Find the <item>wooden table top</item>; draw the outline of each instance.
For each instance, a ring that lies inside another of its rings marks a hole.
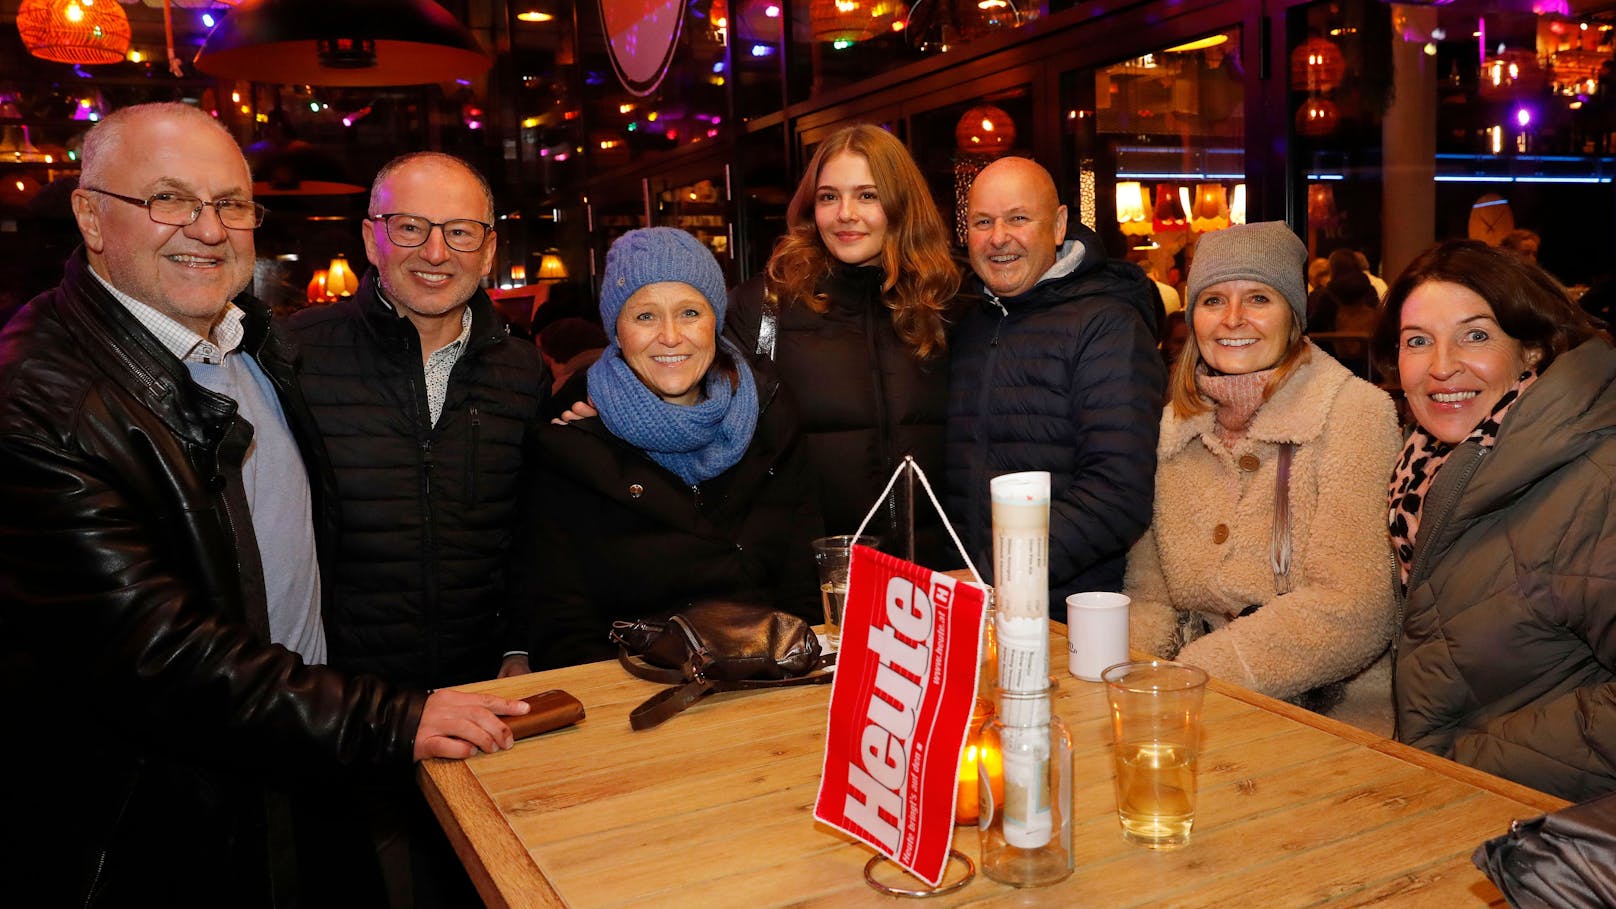
[[[862,869],[873,852],[812,820],[821,762],[829,685],[716,695],[652,730],[631,732],[627,714],[661,686],[631,678],[613,661],[470,685],[466,689],[518,696],[561,687],[583,700],[589,716],[578,726],[521,742],[514,749],[461,762],[427,761],[419,782],[489,907],[571,906],[829,907],[895,905],[865,885]],[[930,906],[1217,907],[1503,907],[1505,901],[1469,858],[1481,841],[1505,832],[1511,821],[1563,806],[1563,801],[1214,680],[1206,697],[1197,820],[1191,843],[1178,851],[1155,852],[1124,843],[1114,808],[1108,715],[1102,685],[1062,676],[1054,703],[1073,738],[1073,876],[1052,888],[1018,891],[979,876],[961,890],[923,903]],[[956,828],[955,847],[976,861],[980,854],[975,827]],[[1052,652],[1064,651],[1063,630],[1056,626]]]

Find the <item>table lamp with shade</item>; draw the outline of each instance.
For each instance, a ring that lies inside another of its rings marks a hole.
[[[338,254],[331,261],[328,267],[316,271],[306,289],[306,297],[311,304],[332,303],[352,296],[358,290],[359,278],[343,254]]]
[[[545,251],[541,257],[537,273],[537,280],[541,282],[555,282],[567,280],[570,276],[568,271],[557,249],[551,248]]]

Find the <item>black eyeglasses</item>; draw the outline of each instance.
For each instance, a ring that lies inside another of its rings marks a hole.
[[[394,245],[405,248],[422,246],[428,239],[433,228],[441,228],[445,242],[451,249],[461,252],[476,252],[482,248],[493,225],[470,219],[457,219],[444,222],[433,222],[421,216],[398,213],[389,213],[367,216],[370,221],[384,222],[387,236]]]
[[[195,197],[169,191],[159,192],[144,199],[124,195],[93,187],[80,187],[86,191],[101,194],[146,209],[151,220],[160,224],[183,227],[194,224],[204,207],[214,208],[222,225],[227,229],[248,230],[260,227],[268,211],[264,205],[240,199],[220,199],[209,202]]]

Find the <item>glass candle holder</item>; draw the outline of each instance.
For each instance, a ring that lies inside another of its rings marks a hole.
[[[979,814],[979,764],[981,760],[981,735],[984,727],[995,712],[993,701],[979,696],[974,702],[966,741],[959,767],[955,814],[955,825],[977,825]],[[1002,778],[997,785],[1002,793]]]
[[[979,834],[982,872],[993,880],[1018,887],[1046,886],[1067,878],[1074,870],[1071,834],[1071,798],[1072,772],[1070,735],[1061,719],[1051,713],[1051,692],[1016,692],[999,690],[997,712],[984,729],[978,745]]]

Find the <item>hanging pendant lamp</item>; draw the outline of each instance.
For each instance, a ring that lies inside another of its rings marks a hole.
[[[129,48],[131,30],[127,15],[114,0],[23,0],[17,12],[16,24],[24,45],[31,54],[45,60],[75,64],[104,64],[121,62]]]
[[[221,78],[274,83],[331,86],[379,86],[423,84],[471,78],[487,71],[493,62],[474,38],[446,9],[431,0],[247,0],[225,17],[207,38],[194,63],[199,71]]]

